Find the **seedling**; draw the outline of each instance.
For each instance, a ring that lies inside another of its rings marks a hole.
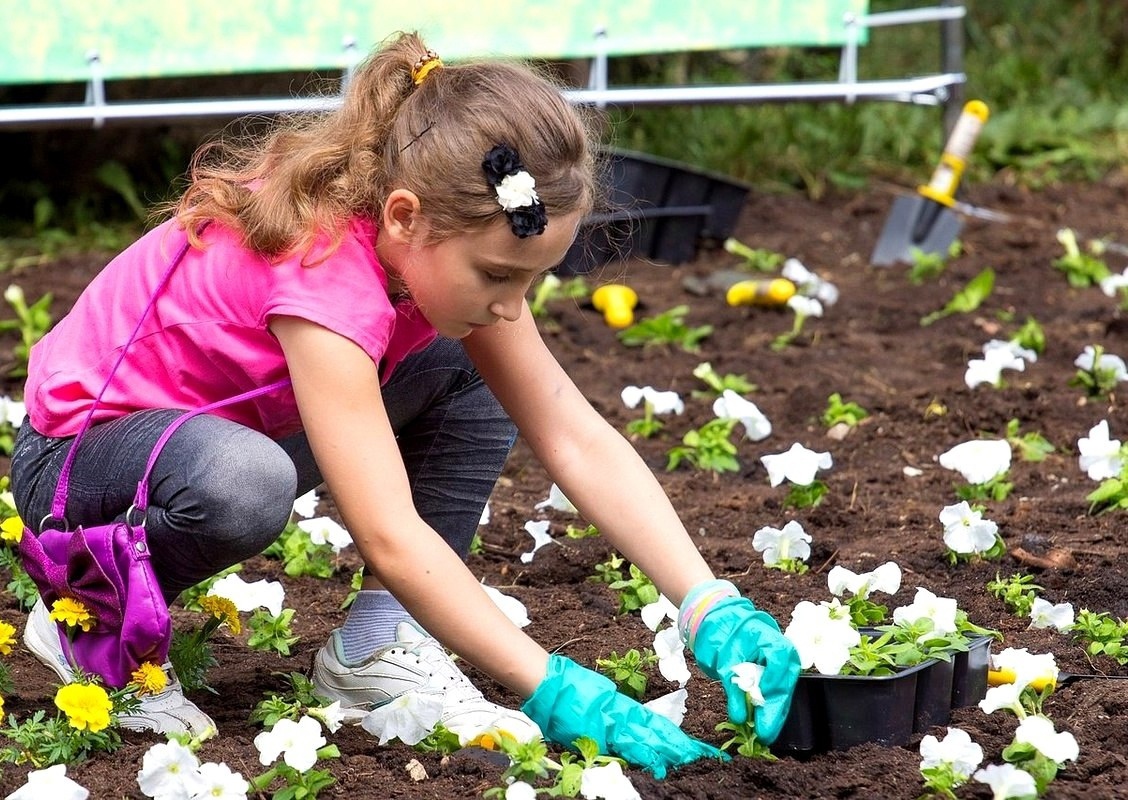
[[[534,317],[542,317],[547,315],[547,307],[550,302],[566,299],[581,299],[587,297],[589,293],[589,289],[585,280],[578,275],[564,282],[558,277],[552,274],[546,274],[534,292],[533,298],[530,302],[530,310]]]
[[[1106,353],[1101,345],[1088,345],[1073,364],[1079,368],[1067,385],[1083,388],[1089,397],[1111,396],[1119,382],[1128,378],[1128,372],[1122,359],[1115,355]]]
[[[289,522],[279,537],[263,552],[265,557],[282,560],[284,572],[291,577],[307,576],[321,578],[331,577],[336,569],[332,548],[327,545],[314,544],[308,533],[298,527],[297,522]]]
[[[958,291],[941,310],[933,312],[922,318],[920,322],[922,327],[926,327],[943,318],[958,313],[968,313],[977,309],[990,295],[993,290],[995,278],[995,271],[991,268],[986,268],[968,282],[965,287]]]
[[[1055,447],[1040,433],[1036,431],[1024,433],[1019,433],[1019,423],[1018,419],[1013,418],[1007,422],[1005,437],[1012,447],[1017,450],[1021,459],[1030,462],[1043,462],[1047,456],[1055,451]]]
[[[0,320],[0,333],[14,330],[19,332],[21,341],[12,349],[15,362],[8,372],[9,377],[25,377],[27,373],[28,359],[31,347],[43,337],[50,328],[53,320],[49,308],[53,298],[52,293],[46,293],[31,305],[27,305],[23,290],[17,284],[12,284],[4,291],[4,298],[16,313],[16,320]]]
[[[785,261],[785,256],[777,252],[765,249],[753,248],[732,237],[726,239],[723,245],[726,252],[743,259],[742,266],[748,270],[768,273],[773,272]]]
[[[617,592],[619,596],[619,613],[624,614],[640,609],[645,606],[658,601],[660,594],[653,582],[635,565],[631,564],[628,571],[629,577],[610,582],[608,587]]]
[[[721,396],[727,389],[742,395],[755,392],[758,388],[756,384],[752,383],[743,375],[730,373],[723,376],[716,372],[710,362],[701,362],[693,371],[693,375],[706,384],[708,391],[694,391],[693,396],[702,397]]]
[[[910,265],[907,275],[909,282],[913,285],[921,285],[926,281],[940,276],[945,270],[948,258],[958,257],[962,251],[961,243],[957,240],[949,245],[946,253],[928,253],[914,247],[910,251]]]
[[[1022,326],[1010,340],[1022,347],[1032,351],[1039,355],[1044,354],[1046,341],[1044,330],[1034,317],[1028,316]]]
[[[1120,664],[1128,664],[1128,645],[1124,644],[1128,636],[1128,619],[1114,619],[1108,612],[1093,612],[1087,609],[1081,609],[1072,628],[1074,637],[1084,642],[1086,651],[1090,656],[1105,655],[1114,659]]]
[[[869,412],[856,403],[845,401],[839,393],[833,393],[828,398],[827,407],[822,416],[822,422],[828,427],[832,427],[838,424],[844,424],[850,427],[854,427],[862,420],[869,416]]]
[[[638,650],[633,648],[620,655],[614,651],[605,659],[596,658],[595,663],[600,672],[613,681],[621,692],[637,700],[641,700],[645,695],[648,682],[647,670],[658,663],[658,657],[651,649]]]
[[[1064,273],[1070,286],[1079,289],[1099,284],[1101,280],[1110,276],[1111,272],[1103,260],[1095,254],[1082,252],[1078,245],[1075,232],[1068,228],[1057,231],[1056,239],[1062,244],[1065,254],[1053,262],[1053,267]]]
[[[668,344],[676,345],[687,352],[697,352],[699,343],[713,333],[713,325],[704,325],[692,328],[686,325],[684,320],[689,311],[689,307],[681,304],[655,316],[647,318],[619,332],[618,337],[622,343],[628,346],[646,346]]]
[[[588,579],[594,582],[605,583],[609,585],[622,580],[622,575],[621,566],[625,563],[625,559],[616,553],[612,551],[606,560],[595,565],[594,570],[595,574]]]
[[[772,342],[770,346],[773,351],[781,351],[785,349],[799,336],[808,317],[822,317],[822,305],[817,299],[799,295],[795,295],[787,301],[787,305],[794,313],[792,329],[776,337]]]
[[[987,590],[995,597],[1002,600],[1009,610],[1017,616],[1029,616],[1034,600],[1041,592],[1043,587],[1034,583],[1034,575],[1016,573],[1004,580],[997,572],[996,578],[987,584]]]
[[[1102,480],[1098,488],[1089,493],[1085,499],[1090,503],[1089,514],[1102,514],[1110,511],[1128,509],[1128,461],[1125,465],[1118,476]],[[1123,453],[1128,447],[1121,449]]]
[[[676,446],[667,451],[667,471],[672,471],[678,468],[684,461],[699,469],[718,473],[739,471],[740,466],[736,456],[737,448],[730,439],[739,420],[715,418],[698,428],[689,431],[683,436],[682,445]]]

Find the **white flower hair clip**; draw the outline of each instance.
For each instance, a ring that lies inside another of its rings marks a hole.
[[[498,203],[507,215],[513,233],[521,238],[543,234],[547,224],[547,216],[544,204],[540,201],[535,188],[535,180],[525,168],[515,150],[506,143],[495,145],[487,154],[482,163],[489,185],[495,189]]]

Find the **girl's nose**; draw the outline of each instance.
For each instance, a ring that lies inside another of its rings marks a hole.
[[[498,300],[492,303],[489,307],[490,312],[496,316],[509,322],[515,322],[520,316],[524,299],[523,294],[514,294],[513,296]]]

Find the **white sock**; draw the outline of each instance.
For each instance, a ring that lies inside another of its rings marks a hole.
[[[363,661],[377,649],[396,641],[396,626],[401,622],[413,619],[404,607],[386,590],[360,590],[350,608],[349,613],[339,633],[344,656],[347,662],[357,664]]]

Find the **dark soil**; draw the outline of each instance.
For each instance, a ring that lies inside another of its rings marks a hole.
[[[1128,356],[1125,318],[1098,289],[1072,290],[1051,262],[1062,253],[1053,233],[1065,225],[1087,236],[1128,240],[1128,180],[1115,176],[1095,185],[1059,186],[1034,193],[1000,183],[973,188],[968,200],[1024,218],[1013,224],[969,220],[962,233],[964,251],[939,279],[912,287],[903,268],[871,269],[867,261],[892,199],[885,193],[828,196],[816,202],[797,196],[751,195],[736,232],[743,242],[798,258],[841,289],[841,300],[821,319],[809,321],[800,340],[781,353],[769,349],[770,340],[790,327],[790,315],[775,309],[728,308],[720,297],[685,293],[682,280],[735,265],[723,251],[710,251],[680,268],[634,262],[591,276],[602,281],[620,277],[636,288],[649,315],[687,302],[690,323],[716,326],[697,354],[670,347],[630,349],[589,309],[559,301],[542,324],[548,343],[594,405],[621,430],[634,415],[618,398],[627,383],[679,391],[687,401],[686,415],[669,419],[668,435],[637,443],[715,569],[785,624],[796,601],[829,599],[825,574],[836,563],[861,573],[893,558],[905,570],[902,588],[887,604],[908,604],[918,585],[957,600],[975,622],[1004,632],[1004,645],[1053,652],[1062,670],[1128,675],[1128,669],[1105,657],[1090,659],[1069,635],[1030,629],[984,588],[996,574],[1032,573],[1047,599],[1128,618],[1123,513],[1092,516],[1085,496],[1096,486],[1077,466],[1076,440],[1105,418],[1115,439],[1128,436],[1128,418],[1119,397],[1090,399],[1069,384],[1075,358],[1088,343]],[[486,551],[469,562],[474,574],[522,600],[529,609],[531,636],[589,666],[612,651],[651,646],[651,635],[636,615],[618,616],[613,591],[588,579],[610,551],[601,539],[570,540],[542,549],[528,566],[517,558],[532,542],[522,529],[551,483],[520,441],[492,500],[492,521],[480,532]],[[628,773],[644,798],[916,798],[921,793],[917,734],[903,747],[862,746],[800,759],[693,764],[658,782],[636,769]],[[260,772],[248,714],[265,692],[284,687],[277,673],[306,670],[329,630],[340,623],[355,553],[331,581],[283,578],[300,640],[289,659],[257,653],[222,635],[215,646],[220,665],[209,676],[217,692],[193,697],[218,723],[222,736],[205,744],[199,756],[251,775]],[[1009,548],[1002,560],[951,566],[946,560],[937,513],[956,500],[957,475],[939,467],[936,456],[958,443],[982,435],[1000,437],[1009,419],[1046,436],[1058,449],[1041,464],[1014,460],[1012,496],[987,506]],[[471,798],[497,783],[502,768],[481,757],[460,754],[445,761],[398,746],[382,747],[356,727],[335,735],[343,757],[325,765],[338,781],[323,797]],[[1045,711],[1080,743],[1080,758],[1062,771],[1046,795],[1055,798],[1128,798],[1128,697],[1121,682],[1082,679],[1056,691]],[[752,398],[775,425],[769,440],[739,443],[740,473],[717,476],[685,469],[667,473],[665,454],[683,432],[711,418],[710,402],[689,396],[700,386],[690,371],[706,359],[721,373],[744,373],[760,387]],[[1037,318],[1046,331],[1046,353],[1023,373],[1007,372],[1004,389],[966,388],[963,369],[990,337],[1009,338],[1028,315]],[[794,442],[833,453],[834,467],[821,475],[830,492],[814,510],[782,510],[785,489],[769,487],[759,456],[784,451]],[[67,769],[96,798],[141,797],[134,779],[143,753],[158,737],[128,733],[123,750]],[[809,573],[797,576],[766,569],[750,544],[755,530],[797,518],[814,539]],[[12,276],[32,299],[52,290],[58,316],[106,257],[73,258]],[[9,658],[16,686],[5,707],[19,717],[52,705],[53,676],[19,648]],[[695,671],[684,729],[719,744],[724,704],[720,688]],[[956,709],[950,723],[966,729],[996,764],[1016,725],[1013,715]],[[987,265],[997,270],[996,288],[980,310],[921,327],[920,318],[941,306]],[[833,391],[867,408],[873,415],[840,442],[828,438],[819,417]],[[1016,555],[1065,549],[1074,563],[1066,568],[1037,568]],[[280,565],[258,557],[247,564],[246,578],[280,578]],[[23,783],[27,768],[4,765],[3,795]],[[519,700],[486,678],[475,676],[490,697],[515,705]],[[21,615],[11,597],[0,601],[0,617],[18,623]],[[415,757],[430,777],[413,783],[403,767]],[[970,783],[959,797],[989,798],[987,786]],[[556,535],[577,521],[551,511]],[[649,696],[674,689],[654,672]],[[1108,264],[1118,273],[1127,260],[1110,254]],[[922,470],[920,477],[905,477],[906,465]]]

